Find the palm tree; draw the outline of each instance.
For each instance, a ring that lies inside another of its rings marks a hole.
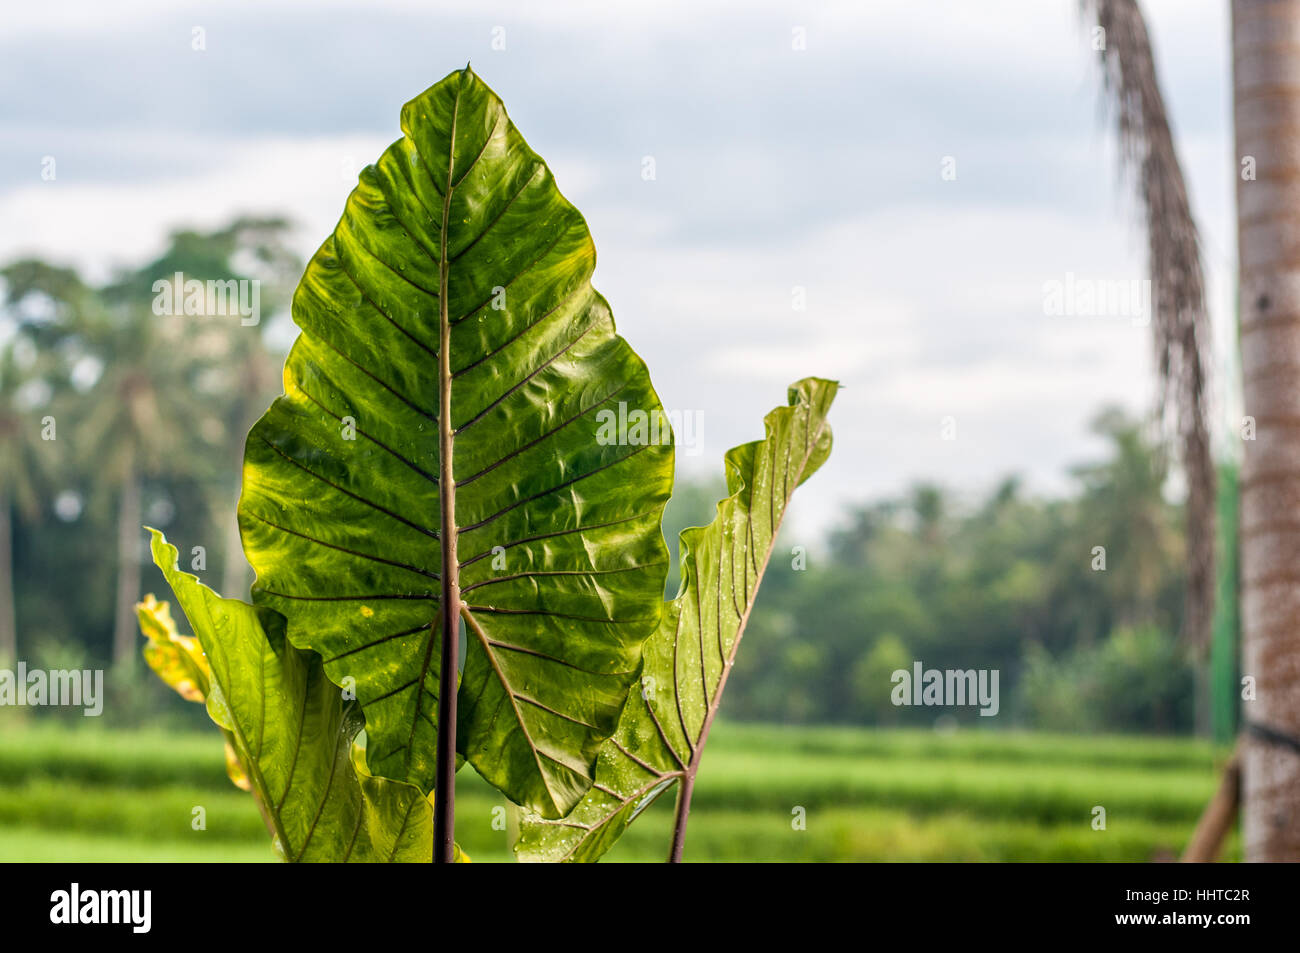
[[[1300,293],[1294,276],[1300,273],[1300,247],[1292,225],[1300,216],[1294,145],[1300,132],[1300,90],[1293,80],[1294,45],[1300,34],[1300,0],[1232,0],[1233,46],[1240,304],[1240,344],[1245,413],[1253,420],[1254,434],[1245,441],[1240,482],[1240,571],[1243,674],[1253,680],[1253,695],[1245,693],[1244,736],[1239,745],[1245,857],[1255,861],[1300,861],[1300,683],[1294,674],[1300,663],[1300,550],[1293,541],[1300,522],[1300,459],[1295,447],[1300,414],[1294,375],[1300,368]],[[1173,350],[1159,348],[1161,372],[1179,406],[1189,484],[1189,547],[1190,561],[1189,608],[1199,592],[1209,606],[1207,559],[1213,537],[1201,515],[1214,505],[1213,481],[1204,426],[1204,367],[1195,357],[1207,342],[1196,241],[1155,75],[1146,29],[1134,0],[1083,0],[1106,30],[1105,62],[1129,157],[1138,160],[1152,247],[1153,273],[1164,282],[1172,276],[1179,309],[1171,321],[1157,320],[1157,339],[1173,342]],[[1234,769],[1225,779],[1225,792],[1233,787]]]
[[[17,660],[17,631],[13,579],[13,516],[15,509],[26,521],[33,521],[39,513],[39,488],[45,467],[42,459],[53,443],[40,438],[42,414],[23,399],[29,382],[38,379],[29,363],[21,358],[21,345],[29,342],[20,337],[6,343],[0,353],[0,668],[6,667]]]
[[[31,259],[20,259],[0,269],[4,287],[3,316],[12,333],[0,351],[0,667],[17,659],[17,627],[13,577],[13,519],[15,512],[28,523],[36,520],[40,511],[40,487],[46,484],[56,440],[43,439],[43,407],[60,394],[63,377],[49,351],[41,346],[56,337],[58,324],[81,307],[89,292],[74,271]],[[31,385],[50,391],[34,400]]]
[[[196,468],[185,461],[224,446],[236,474],[242,469],[243,434],[273,398],[279,375],[261,334],[265,325],[245,326],[234,316],[156,315],[152,309],[154,281],[182,273],[186,280],[241,280],[252,276],[261,282],[262,303],[269,312],[283,297],[287,276],[297,277],[298,260],[281,239],[287,223],[280,219],[241,218],[214,232],[176,231],[162,257],[124,275],[101,291],[106,312],[80,333],[84,347],[104,364],[104,372],[91,396],[91,410],[82,422],[78,441],[118,493],[118,578],[113,644],[115,665],[133,662],[138,641],[134,606],[140,595],[142,532],[142,483],[147,477]],[[237,596],[246,572],[231,503],[225,556],[226,592]]]
[[[1255,439],[1245,441],[1240,483],[1242,673],[1254,679],[1255,696],[1244,703],[1242,748],[1243,842],[1248,861],[1300,861],[1300,613],[1300,413],[1300,391],[1295,384],[1300,362],[1300,250],[1294,226],[1300,219],[1300,189],[1295,143],[1300,140],[1300,89],[1295,80],[1295,46],[1300,37],[1300,3],[1295,0],[1232,0],[1236,156],[1240,165],[1237,184],[1240,341],[1245,413],[1255,420]]]
[[[134,607],[140,597],[143,544],[142,494],[145,478],[185,469],[189,460],[203,452],[202,435],[212,433],[213,412],[195,385],[204,360],[195,345],[196,317],[154,315],[145,304],[92,311],[68,331],[65,347],[77,356],[89,356],[103,365],[102,374],[79,402],[81,411],[72,440],[85,465],[94,469],[98,494],[116,492],[118,580],[114,612],[113,666],[129,669],[138,651],[138,634]]]
[[[214,401],[222,434],[219,442],[229,466],[221,469],[215,482],[211,508],[224,528],[221,592],[234,597],[247,590],[249,568],[243,554],[235,507],[239,493],[245,435],[280,391],[282,360],[271,352],[265,334],[271,316],[286,304],[302,269],[302,261],[285,240],[291,224],[283,218],[243,216],[214,231],[179,230],[173,233],[161,257],[125,275],[104,291],[108,300],[121,303],[147,301],[157,278],[169,279],[176,273],[201,280],[251,279],[258,281],[263,319],[253,326],[230,320],[206,322],[196,345],[204,360],[199,389]]]
[[[227,410],[225,424],[227,436],[226,452],[234,479],[227,505],[217,511],[226,513],[224,553],[221,591],[231,597],[247,595],[250,568],[244,556],[236,509],[241,484],[244,444],[247,433],[280,391],[282,362],[273,358],[260,329],[238,329],[231,337],[229,388],[225,396]]]
[[[1168,569],[1177,560],[1177,527],[1162,491],[1167,477],[1166,456],[1145,437],[1143,425],[1117,408],[1106,408],[1092,421],[1092,432],[1107,439],[1114,451],[1104,462],[1073,467],[1072,471],[1084,488],[1078,504],[1078,526],[1085,528],[1093,540],[1106,542],[1106,556],[1112,571],[1092,577],[1109,595],[1101,602],[1113,608],[1116,616],[1108,621],[1110,626],[1136,627],[1160,623],[1160,604]]]

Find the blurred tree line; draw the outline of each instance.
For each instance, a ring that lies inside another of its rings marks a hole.
[[[771,563],[728,691],[727,716],[770,721],[932,726],[938,718],[1070,730],[1188,731],[1192,725],[1193,672],[1178,641],[1184,584],[1181,509],[1165,500],[1166,466],[1140,424],[1110,409],[1094,425],[1109,447],[1107,457],[1074,470],[1078,493],[1067,499],[1032,499],[1011,478],[976,502],[929,484],[917,485],[905,496],[854,507],[824,541],[796,539],[788,527]],[[30,258],[0,267],[0,668],[21,657],[31,668],[113,667],[113,718],[130,720],[180,708],[155,680],[140,678],[134,605],[144,591],[168,592],[150,560],[141,523],[161,527],[181,548],[183,566],[226,595],[246,595],[250,576],[239,545],[234,513],[245,432],[280,391],[283,354],[269,328],[285,327],[288,302],[303,265],[287,244],[288,224],[277,218],[241,218],[220,229],[177,231],[158,258],[94,285],[73,269]],[[982,720],[977,711],[893,706],[891,673],[918,660],[927,668],[1000,670],[1001,714]],[[155,282],[179,273],[187,279],[260,282],[261,320],[250,326],[237,315],[156,315]],[[664,523],[674,560],[678,530],[710,520],[722,485],[680,482]],[[1105,547],[1105,570],[1094,569],[1096,546]]]
[[[1048,500],[1027,497],[1014,477],[1006,479],[986,498],[972,502],[932,484],[918,484],[903,496],[853,508],[820,546],[785,527],[768,569],[724,703],[728,717],[748,720],[941,727],[958,722],[985,727],[1012,725],[1040,730],[1190,732],[1194,721],[1194,668],[1179,637],[1184,586],[1182,509],[1165,500],[1166,465],[1141,423],[1108,409],[1095,418],[1094,429],[1109,445],[1108,457],[1072,471],[1079,491],[1072,498]],[[996,718],[982,718],[975,709],[894,706],[892,673],[920,661],[926,669],[999,670],[1000,713]],[[671,541],[682,527],[710,520],[721,485],[680,488],[670,505],[665,527]],[[668,591],[676,592],[675,568]]]
[[[273,353],[264,334],[272,316],[283,313],[303,264],[285,242],[289,224],[282,219],[244,217],[213,231],[183,230],[171,234],[161,257],[92,285],[77,270],[36,259],[17,260],[0,268],[0,606],[0,659],[23,659],[30,667],[59,668],[112,665],[116,711],[146,709],[160,698],[135,677],[141,642],[133,607],[144,590],[167,591],[149,557],[142,523],[156,525],[184,543],[185,565],[225,593],[246,592],[249,576],[233,525],[244,434],[279,391],[283,354]],[[253,324],[226,306],[196,314],[155,313],[156,283],[179,274],[187,281],[257,282],[260,320]]]

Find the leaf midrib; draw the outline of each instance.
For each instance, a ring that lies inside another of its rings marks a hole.
[[[466,74],[462,73],[456,86],[449,137],[447,174],[439,233],[439,284],[438,297],[439,319],[438,378],[439,481],[437,494],[440,513],[440,603],[427,640],[416,692],[416,716],[411,720],[406,751],[408,776],[415,748],[413,743],[423,701],[424,683],[432,661],[435,642],[439,645],[439,679],[434,778],[435,801],[433,859],[449,861],[454,827],[454,784],[458,679],[457,665],[460,594],[457,550],[458,532],[455,515],[454,432],[451,421],[451,325],[448,306],[449,266],[447,251],[452,196],[457,183],[454,179],[458,113]],[[432,630],[439,618],[437,639]]]

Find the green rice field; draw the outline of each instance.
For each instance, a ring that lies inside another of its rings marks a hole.
[[[721,724],[714,730],[696,789],[685,854],[687,861],[1153,861],[1174,859],[1181,850],[1217,783],[1217,766],[1226,755],[1203,741],[1176,738],[1059,736],[1007,733],[935,733]],[[215,732],[112,731],[30,722],[0,730],[0,861],[86,861],[266,862],[273,859],[265,829],[250,797],[230,784],[224,773],[221,742]],[[467,767],[459,775],[456,837],[475,862],[510,861],[511,812],[502,831],[502,798]],[[607,859],[611,861],[660,861],[667,852],[672,806],[670,793],[635,823]],[[195,806],[205,809],[206,830],[191,829]],[[1106,830],[1093,830],[1094,807],[1105,808]],[[1225,860],[1240,858],[1236,835],[1228,842]]]

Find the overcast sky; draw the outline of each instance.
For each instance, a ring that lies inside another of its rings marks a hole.
[[[843,502],[899,492],[915,479],[935,480],[974,497],[1011,472],[1041,493],[1066,488],[1065,468],[1100,452],[1086,424],[1106,402],[1141,411],[1151,398],[1149,330],[1127,319],[1044,315],[1046,281],[1144,279],[1145,241],[1117,171],[1085,28],[1073,0],[865,0],[840,3],[519,3],[53,2],[7,6],[0,24],[0,260],[31,252],[85,268],[94,278],[159,251],[170,227],[220,224],[236,212],[285,212],[299,223],[297,241],[305,257],[332,230],[359,170],[397,136],[400,105],[467,61],[502,96],[517,127],[554,170],[560,189],[586,216],[600,254],[594,282],[610,301],[621,332],[646,359],[665,407],[703,415],[701,454],[679,457],[687,474],[718,473],[725,448],[761,434],[761,417],[803,375],[835,376],[846,386],[832,414],[837,449],[796,507],[800,526],[826,526]],[[1233,313],[1233,184],[1227,6],[1222,0],[1145,0],[1161,76],[1203,240],[1219,339],[1226,340]],[[56,180],[41,179],[43,157],[56,158]],[[943,440],[943,418],[955,418],[956,440]],[[654,157],[655,180],[642,178],[644,157]],[[795,310],[793,288],[805,288],[806,310]]]

